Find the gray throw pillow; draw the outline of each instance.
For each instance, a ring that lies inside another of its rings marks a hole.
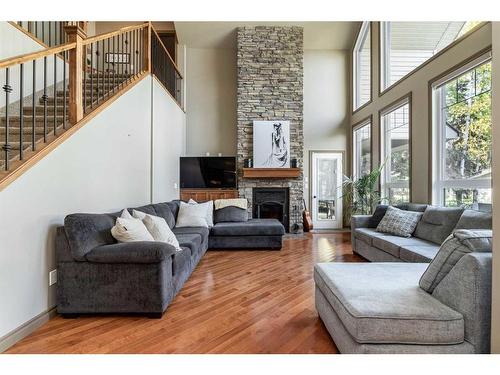
[[[390,206],[389,206],[384,216],[378,225],[376,229],[379,232],[387,233],[402,237],[410,237],[414,231],[418,223],[422,216],[422,212],[407,211],[403,210]]]
[[[246,222],[248,219],[248,214],[247,210],[237,207],[233,206],[229,206],[219,209],[215,210],[214,215],[214,223],[225,222]]]
[[[492,230],[467,230],[461,229],[453,232],[445,241],[441,246],[438,252],[422,276],[419,282],[420,287],[427,292],[432,293],[436,287],[444,278],[464,255],[473,252],[492,252]]]
[[[387,210],[388,206],[389,205],[384,205],[381,204],[377,205],[375,210],[370,218],[369,217],[368,226],[370,228],[376,228],[380,222],[383,218]]]

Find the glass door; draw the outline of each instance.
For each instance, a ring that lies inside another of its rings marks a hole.
[[[341,190],[343,171],[342,152],[311,152],[312,164],[311,176],[312,180],[311,193],[311,202],[312,204],[311,211],[314,229],[329,229],[342,228],[342,190]]]

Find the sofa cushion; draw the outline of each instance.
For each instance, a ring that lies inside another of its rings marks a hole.
[[[172,211],[170,204],[166,202],[162,203],[153,204],[153,207],[156,213],[156,216],[162,217],[167,223],[170,229],[172,229],[175,225],[175,218]]]
[[[459,220],[454,229],[492,229],[492,214],[488,212],[483,212],[472,210],[466,209],[462,214]]]
[[[405,245],[401,246],[400,251],[400,259],[406,262],[413,263],[430,263],[436,255],[439,250],[439,246],[431,243],[428,245]]]
[[[362,241],[371,246],[373,238],[386,236],[386,234],[382,233],[376,231],[376,229],[368,228],[356,228],[354,231],[354,237]]]
[[[244,222],[248,221],[248,210],[233,206],[227,206],[227,207],[216,209],[214,213],[214,223],[225,222]]]
[[[216,236],[242,236],[246,235],[251,236],[267,236],[284,235],[285,229],[279,221],[275,219],[251,219],[246,222],[223,222],[215,224],[211,233]]]
[[[116,241],[111,234],[111,229],[115,224],[117,214],[71,214],[65,217],[64,224],[66,233],[70,247],[71,253],[75,260],[81,261],[85,261],[85,255],[95,247],[115,243]]]
[[[173,200],[165,203],[170,207],[170,208],[175,220],[177,220],[177,218],[178,212],[180,208],[180,204],[181,200]]]
[[[427,204],[413,203],[408,202],[406,203],[401,203],[394,206],[402,210],[417,212],[424,212],[428,206]]]
[[[422,276],[419,283],[420,287],[431,294],[441,281],[451,270],[460,259],[465,255],[472,252],[492,252],[492,230],[486,230],[472,231],[462,229],[454,232],[443,244],[435,257]]]
[[[410,237],[414,231],[417,225],[421,218],[422,213],[418,212],[402,210],[394,207],[388,206],[386,213],[376,229],[380,232],[392,234],[403,237]]]
[[[202,238],[200,234],[179,234],[178,233],[177,238],[182,249],[182,247],[184,247],[189,249],[192,257],[194,257],[201,252],[201,248]]]
[[[433,242],[439,245],[441,245],[445,239],[449,236],[456,225],[463,212],[463,208],[447,207],[437,207],[429,206],[425,211],[420,222],[418,224],[415,230],[414,236],[426,240]]]
[[[419,344],[425,345],[442,344],[457,344],[464,341],[464,323],[463,316],[439,301],[418,287],[418,281],[426,266],[422,264],[390,263],[368,263],[364,264],[344,263],[320,263],[315,266],[314,276],[316,284],[338,315],[346,329],[357,343],[368,343]]]
[[[180,228],[175,228],[172,230],[177,237],[179,237],[179,235],[188,234],[197,234],[201,236],[202,240],[202,242],[204,242],[208,239],[209,233],[209,229],[204,227],[184,227]]]
[[[400,248],[403,246],[423,246],[434,245],[424,240],[411,237],[407,238],[389,235],[374,237],[372,240],[372,246],[384,251],[400,259]]]

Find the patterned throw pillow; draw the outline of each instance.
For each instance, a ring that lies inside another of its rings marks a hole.
[[[410,237],[414,231],[423,214],[422,212],[418,212],[401,210],[395,207],[389,206],[384,216],[378,225],[376,229],[378,232],[382,232],[392,234],[403,237]]]

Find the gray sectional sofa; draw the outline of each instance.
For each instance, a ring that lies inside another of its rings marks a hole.
[[[395,206],[400,209],[420,212],[424,213],[411,238],[404,238],[376,231],[376,227],[382,218],[387,206],[381,205],[377,207],[373,215],[353,215],[351,222],[351,237],[353,251],[370,261],[377,262],[398,262],[429,263],[435,256],[444,240],[456,229],[492,229],[492,217],[491,213],[482,212],[460,208],[437,207],[424,204],[407,203]]]
[[[178,251],[169,244],[157,242],[143,242],[117,243],[110,232],[120,212],[105,214],[71,214],[64,219],[64,226],[57,228],[56,241],[56,258],[58,266],[57,301],[57,311],[64,316],[70,317],[80,314],[110,313],[143,314],[159,318],[183,285],[208,249],[280,249],[285,229],[277,219],[251,219],[245,222],[225,222],[217,223],[210,230],[202,227],[175,227],[180,201],[172,201],[139,207],[134,209],[153,215],[163,217],[178,239],[182,251]]]
[[[490,349],[492,232],[483,228],[491,226],[491,215],[468,210],[442,208],[423,205],[407,204],[399,208],[425,212],[410,239],[375,232],[375,228],[383,216],[385,207],[378,207],[374,215],[353,217],[353,251],[376,263],[320,263],[315,265],[314,273],[315,287],[315,302],[318,313],[341,353],[372,353],[383,354],[406,353],[488,353]]]

